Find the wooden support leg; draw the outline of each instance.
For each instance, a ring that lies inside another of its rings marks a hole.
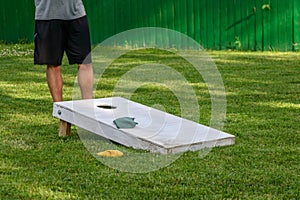
[[[65,137],[70,135],[71,129],[71,124],[62,120],[60,120],[59,132],[59,136],[61,137]]]

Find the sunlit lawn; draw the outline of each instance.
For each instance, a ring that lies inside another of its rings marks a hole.
[[[0,160],[0,199],[295,199],[299,199],[299,177],[300,105],[300,54],[292,52],[288,53],[211,51],[208,52],[216,64],[222,77],[226,93],[227,111],[223,131],[236,135],[236,144],[232,146],[214,148],[204,157],[200,157],[198,152],[188,152],[179,157],[175,162],[157,171],[141,174],[123,172],[108,167],[92,156],[82,143],[74,126],[69,138],[58,138],[58,120],[52,117],[52,104],[45,78],[45,66],[33,66],[33,45],[8,45],[0,44],[0,107]],[[98,98],[110,96],[119,77],[129,69],[149,59],[159,63],[163,58],[164,64],[169,65],[184,75],[194,89],[201,109],[201,117],[198,121],[209,126],[211,103],[209,94],[201,78],[189,67],[184,68],[166,52],[155,50],[131,52],[117,60],[103,75],[97,87],[96,96]],[[146,85],[136,90],[131,99],[147,105],[163,105],[165,110],[176,115],[180,115],[180,106],[175,96],[167,88],[156,85]],[[71,100],[77,67],[64,65],[63,70],[65,100]],[[66,59],[63,64],[67,65]]]

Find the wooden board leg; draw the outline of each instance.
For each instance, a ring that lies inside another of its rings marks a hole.
[[[59,131],[59,136],[61,137],[65,137],[70,135],[71,129],[71,124],[62,120],[60,120]]]

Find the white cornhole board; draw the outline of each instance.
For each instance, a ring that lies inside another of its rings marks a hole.
[[[54,103],[53,110],[53,116],[82,128],[125,146],[137,149],[149,150],[151,152],[158,152],[164,154],[198,150],[210,147],[231,145],[235,143],[235,136],[194,122],[189,120],[178,117],[156,109],[119,97],[108,98],[60,102]],[[133,117],[138,124],[135,128],[129,129],[118,129],[113,122],[116,119],[122,117]],[[108,106],[107,105],[115,107],[110,109],[99,108],[99,106]]]

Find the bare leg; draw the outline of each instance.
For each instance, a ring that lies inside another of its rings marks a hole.
[[[53,100],[55,102],[59,102],[63,100],[62,94],[63,82],[61,72],[61,67],[59,66],[54,66],[48,65],[47,68],[46,74],[48,86]]]
[[[53,100],[55,102],[59,102],[63,100],[62,94],[63,82],[61,72],[61,67],[59,66],[54,66],[48,65],[47,67],[47,71],[46,73],[48,86]],[[91,99],[93,96],[93,72],[92,65],[90,64],[88,65],[78,65],[78,80],[81,90],[82,98],[85,99]],[[59,136],[67,136],[70,134],[70,130],[71,124],[62,120],[60,120]]]
[[[92,99],[93,97],[93,90],[94,78],[93,69],[91,64],[79,64],[78,67],[78,81],[81,91],[82,100],[83,99]]]
[[[48,65],[46,74],[48,86],[53,100],[55,102],[59,102],[63,100],[62,94],[63,82],[61,72],[61,67],[59,66],[54,66]],[[59,136],[63,136],[62,137],[70,135],[71,129],[71,124],[65,121],[61,120],[60,121],[59,132]]]

